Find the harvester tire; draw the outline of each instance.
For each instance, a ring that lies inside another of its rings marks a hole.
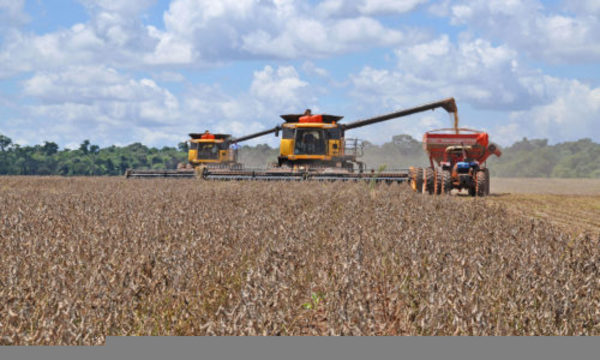
[[[442,173],[442,185],[443,183],[442,189],[442,193],[445,194],[450,194],[453,187],[451,171],[449,170],[443,170]]]
[[[434,169],[430,168],[422,168],[423,174],[422,193],[433,194],[434,191],[435,179]]]
[[[487,190],[489,186],[488,176],[488,172],[485,171],[485,170],[481,170],[476,173],[476,196],[482,197],[487,195]]]

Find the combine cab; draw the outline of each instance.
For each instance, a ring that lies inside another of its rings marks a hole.
[[[408,170],[365,172],[364,164],[356,159],[360,153],[360,147],[355,139],[345,139],[345,131],[352,129],[442,107],[449,112],[453,112],[457,109],[453,98],[443,100],[375,117],[346,124],[340,124],[342,116],[323,114],[314,115],[308,110],[303,114],[294,114],[280,115],[285,123],[263,133],[282,133],[278,162],[270,169],[254,171],[247,170],[231,171],[224,171],[220,169],[207,168],[203,170],[203,178],[210,180],[265,180],[298,181],[302,180],[341,181],[351,181],[402,182],[408,180]]]
[[[409,168],[410,185],[415,191],[432,194],[448,194],[454,189],[460,190],[466,189],[471,196],[485,196],[489,194],[490,184],[489,171],[486,166],[486,159],[492,155],[501,156],[501,152],[495,144],[489,142],[488,133],[475,130],[458,128],[458,119],[455,114],[455,127],[451,129],[444,129],[429,131],[423,136],[423,146],[429,156],[430,168]]]

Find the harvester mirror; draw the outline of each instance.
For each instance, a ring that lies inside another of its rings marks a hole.
[[[276,129],[275,133],[275,137],[278,137],[279,135],[279,129]]]

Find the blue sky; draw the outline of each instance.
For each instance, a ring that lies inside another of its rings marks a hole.
[[[80,0],[30,1],[0,0],[0,132],[21,144],[36,144],[48,140],[72,148],[85,139],[103,146],[139,142],[155,146],[172,145],[185,139],[188,133],[208,129],[240,135],[278,125],[278,114],[303,111],[307,106],[316,111],[344,115],[347,122],[451,96],[457,99],[462,126],[488,130],[493,140],[505,146],[524,137],[549,139],[553,143],[588,137],[600,142],[600,11],[598,0],[556,1],[518,0],[401,0],[332,0],[312,1],[280,0],[142,0],[138,1]],[[389,141],[392,135],[406,133],[418,138],[428,129],[450,126],[450,119],[438,110],[355,130],[351,135],[377,143]],[[268,137],[255,140],[277,146],[277,139]]]

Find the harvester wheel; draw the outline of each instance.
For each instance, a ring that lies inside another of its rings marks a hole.
[[[409,167],[408,175],[408,179],[407,183],[412,190],[415,191],[416,182],[415,180],[416,172],[415,168],[411,166],[412,167]]]
[[[450,194],[451,191],[453,186],[452,182],[452,178],[451,171],[449,170],[443,170],[442,173],[442,185],[443,183],[442,189],[442,193],[445,194]]]
[[[477,196],[481,197],[487,195],[487,191],[489,184],[488,178],[488,174],[485,170],[481,170],[476,173],[476,196]]]
[[[435,178],[434,169],[430,168],[423,168],[422,170],[423,176],[422,189],[422,193],[424,193],[433,194],[434,190],[435,182]]]
[[[421,168],[410,167],[409,170],[409,186],[416,192],[420,192],[422,188],[423,180],[423,169]]]

